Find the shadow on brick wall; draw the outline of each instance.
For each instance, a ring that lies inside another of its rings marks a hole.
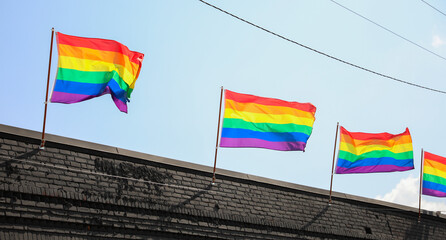
[[[212,188],[212,184],[209,184],[206,188],[196,193],[192,196],[184,201],[176,205],[171,206],[168,211],[173,211],[179,208],[181,208],[188,204],[192,201],[198,198],[202,195],[207,192]]]
[[[307,223],[301,228],[301,230],[305,230],[309,227],[315,222],[328,211],[329,207],[328,205],[327,205]]]
[[[25,153],[22,154],[17,156],[16,158],[19,159],[27,159],[38,154],[40,151],[40,149],[38,148],[36,149],[35,149],[29,152]]]

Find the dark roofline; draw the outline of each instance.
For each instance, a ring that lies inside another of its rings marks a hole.
[[[58,145],[62,145],[88,151],[99,152],[119,156],[128,157],[150,161],[166,165],[183,168],[195,171],[208,172],[210,177],[213,170],[212,167],[158,156],[129,150],[70,138],[49,134],[45,134],[46,141],[47,145],[53,144]],[[327,196],[327,205],[328,203],[329,190],[321,189],[267,178],[223,169],[217,168],[217,175],[249,181],[257,182],[263,184],[278,186],[278,187],[307,192],[315,194]],[[333,192],[332,197],[355,201],[357,201],[405,211],[418,213],[418,208],[415,208],[393,203],[373,199],[337,192]],[[1,124],[0,125],[0,135],[5,135],[10,138],[25,138],[40,145],[41,132],[34,131]],[[445,218],[446,215],[437,212],[427,211],[423,211],[423,214]]]

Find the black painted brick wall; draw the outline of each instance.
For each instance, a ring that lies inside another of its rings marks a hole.
[[[418,222],[418,214],[414,209],[388,204],[374,200],[335,194],[333,205],[329,206],[326,191],[292,184],[278,184],[271,180],[220,170],[215,185],[211,185],[211,168],[155,157],[152,161],[150,155],[141,158],[106,150],[112,148],[73,140],[73,145],[68,144],[71,140],[55,136],[53,141],[48,141],[46,150],[39,150],[40,142],[34,132],[2,125],[0,129],[8,130],[0,133],[0,239],[446,239],[446,220],[443,215],[436,216],[432,213],[423,214],[422,221]],[[79,142],[88,147],[78,147]]]

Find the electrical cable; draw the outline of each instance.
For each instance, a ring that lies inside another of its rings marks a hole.
[[[446,14],[441,11],[430,4],[423,0],[420,0],[429,6],[443,15],[446,16]]]
[[[332,2],[343,8],[360,17],[379,27],[396,36],[426,51],[444,60],[446,60],[446,58],[424,47],[408,39],[381,25],[362,15],[352,10],[333,0],[329,0]]]
[[[446,94],[446,91],[444,91],[424,86],[406,81],[380,73],[358,65],[349,62],[320,51],[290,39],[257,25],[237,16],[222,9],[207,2],[203,0],[197,0],[207,5],[228,15],[248,24],[264,31],[275,36],[292,43],[307,49],[314,52],[332,59],[337,61],[351,66],[373,74],[395,81],[409,85],[427,90],[436,92]]]

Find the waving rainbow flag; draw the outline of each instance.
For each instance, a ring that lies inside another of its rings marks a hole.
[[[64,103],[76,103],[109,93],[119,110],[127,113],[127,103],[133,90],[141,69],[144,54],[137,52],[131,51],[125,46],[116,41],[103,39],[91,38],[86,38],[67,35],[57,32],[56,35],[57,39],[59,60],[56,80],[51,99],[51,102]]]
[[[413,150],[412,141],[409,130],[406,127],[406,131],[400,134],[378,133],[349,132],[341,126],[341,130],[339,152],[336,170],[336,174],[353,173],[390,172],[399,171],[405,171],[414,169],[413,158]]]
[[[315,116],[316,107],[309,103],[289,102],[277,99],[260,97],[252,95],[237,93],[225,89],[225,106],[220,147],[241,147],[264,148],[285,151],[304,151],[308,139],[311,134]]]
[[[439,197],[446,197],[446,158],[430,153],[424,151],[424,160],[422,188],[422,194],[427,195]]]

